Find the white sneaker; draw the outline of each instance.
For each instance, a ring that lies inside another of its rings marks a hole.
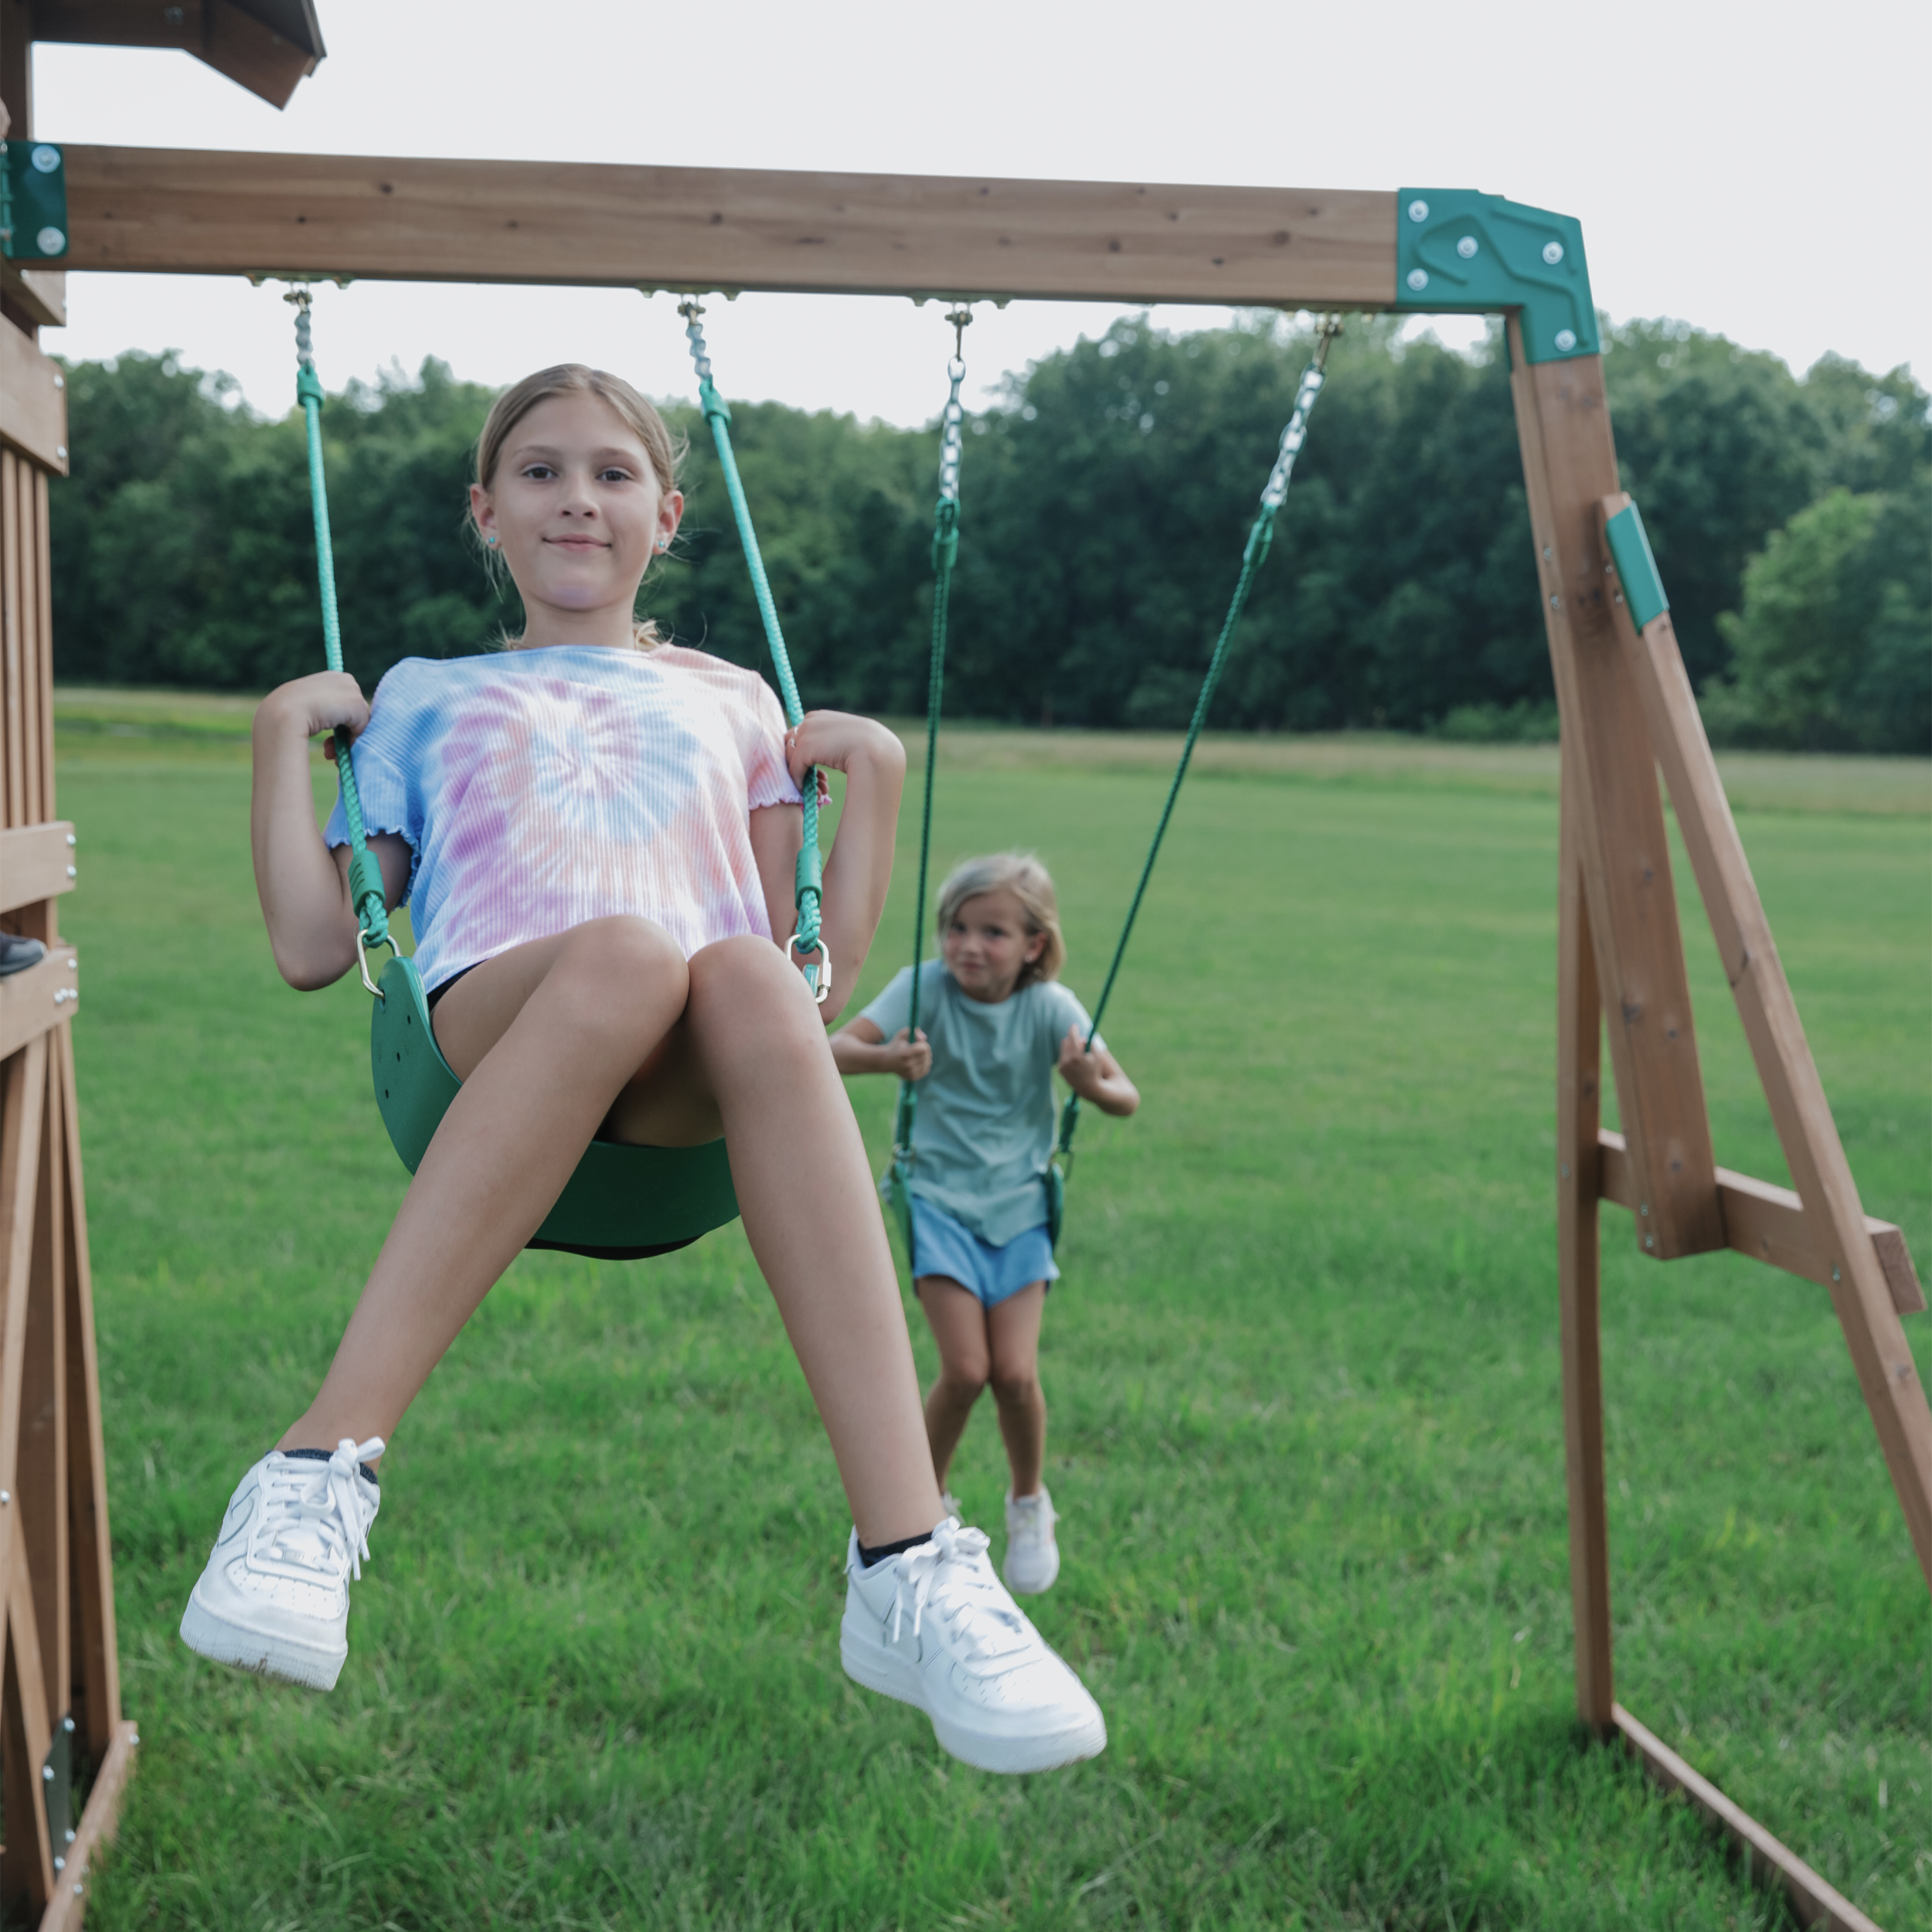
[[[841,1633],[841,1658],[847,1675],[862,1685],[924,1711],[944,1750],[968,1764],[995,1773],[1043,1771],[1097,1755],[1106,1746],[1106,1727],[1099,1707],[1070,1668],[1044,1642],[992,1572],[985,1534],[949,1518],[934,1531],[931,1540],[866,1570],[861,1566],[855,1532],[848,1549],[848,1592]]]
[[[1007,1546],[1003,1574],[1009,1587],[1016,1594],[1041,1594],[1049,1590],[1057,1577],[1061,1562],[1054,1534],[1056,1517],[1049,1492],[1043,1485],[1033,1496],[1016,1499],[1009,1494],[1005,1506]]]
[[[182,1618],[180,1635],[191,1649],[216,1662],[323,1690],[333,1689],[347,1655],[348,1583],[369,1553],[367,1535],[379,1508],[379,1490],[356,1466],[383,1453],[379,1437],[359,1444],[345,1437],[328,1460],[272,1451],[247,1471],[232,1497],[216,1543]]]

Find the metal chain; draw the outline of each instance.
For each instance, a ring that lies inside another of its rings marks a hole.
[[[1299,384],[1295,403],[1244,549],[1240,577],[1200,688],[1187,733],[1099,1000],[1094,1008],[1085,1046],[1091,1052],[1104,1012],[1117,978],[1132,930],[1199,736],[1204,728],[1219,680],[1254,577],[1267,553],[1296,457],[1305,438],[1308,420],[1323,386],[1328,349],[1342,328],[1340,317],[1328,317],[1318,325],[1315,355]],[[1071,1162],[1073,1137],[1080,1114],[1079,1095],[1070,1094],[1062,1111],[1057,1154],[1063,1168]]]
[[[705,311],[695,297],[687,297],[679,306],[699,384],[699,402],[712,434],[778,682],[787,723],[795,730],[804,720],[802,704],[736,466],[729,431],[730,410],[713,381],[712,366],[699,319]],[[825,1004],[831,988],[832,963],[821,933],[823,866],[819,841],[819,774],[811,766],[801,780],[803,811],[802,841],[795,872],[794,896],[797,922],[791,948],[804,962],[804,974],[818,1003]]]
[[[963,330],[971,321],[970,310],[961,304],[946,318],[955,328],[955,352],[948,366],[949,397],[942,419],[939,489],[933,547],[934,587],[928,689],[923,816],[915,910],[908,1038],[916,1037],[919,1026],[920,985],[937,761],[937,738],[942,703],[944,671],[951,577],[958,550],[957,532],[964,410],[959,397],[967,369],[963,359]],[[917,1107],[916,1085],[901,1080],[892,1152],[896,1169],[911,1163]]]
[[[325,394],[315,369],[311,322],[311,292],[306,286],[298,286],[284,296],[294,307],[298,368],[297,394],[306,419],[308,459],[326,661],[330,671],[340,673],[344,667],[320,425]],[[383,997],[369,969],[368,949],[383,944],[394,948],[386,918],[386,896],[379,865],[369,848],[348,733],[339,728],[332,734],[351,855],[349,886],[358,923],[358,959],[366,988],[378,998]]]

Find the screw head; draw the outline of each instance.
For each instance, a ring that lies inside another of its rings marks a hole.
[[[1835,1283],[1842,1281],[1841,1270],[1835,1266],[1832,1268],[1832,1281]]]
[[[1655,1245],[1655,1240],[1653,1236],[1645,1236],[1645,1246],[1647,1250],[1654,1250]]]
[[[1410,270],[1406,277],[1407,286],[1413,291],[1420,293],[1428,286],[1429,277],[1426,271],[1419,267]]]
[[[41,229],[36,236],[36,247],[43,255],[57,255],[64,251],[66,245],[66,237],[63,231],[50,225]]]
[[[1549,597],[1549,603],[1552,609],[1561,609],[1561,598],[1558,594],[1552,594]]]
[[[1553,240],[1545,244],[1542,252],[1542,258],[1546,264],[1553,267],[1560,264],[1564,258],[1565,251],[1561,243]]]
[[[1408,218],[1413,222],[1419,223],[1427,220],[1430,211],[1428,202],[1419,198],[1411,201],[1407,208]]]
[[[56,372],[53,378],[53,385],[57,391],[64,389],[64,376]]]
[[[1561,1177],[1565,1179],[1568,1179],[1570,1176],[1570,1167],[1566,1164],[1561,1164],[1560,1169]]]
[[[52,145],[39,144],[32,149],[30,158],[32,165],[38,172],[51,173],[60,168],[62,158],[60,151]]]
[[[1566,328],[1557,332],[1554,338],[1555,345],[1559,351],[1566,353],[1577,348],[1577,338],[1574,332]]]
[[[0,1507],[10,1504],[11,1498],[10,1492],[4,1489],[0,1489]]]
[[[50,1782],[53,1781],[55,1775],[54,1769],[50,1764],[43,1767],[43,1777],[44,1781]]]
[[[1475,236],[1465,235],[1458,240],[1456,247],[1458,255],[1465,260],[1471,259],[1478,253],[1479,245]]]
[[[72,1734],[76,1728],[74,1720],[70,1716],[63,1719],[63,1729],[67,1734]]]

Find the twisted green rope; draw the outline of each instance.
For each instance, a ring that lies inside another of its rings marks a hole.
[[[339,674],[344,668],[320,426],[325,394],[315,368],[307,291],[304,289],[285,298],[295,304],[298,368],[297,394],[306,419],[308,463],[317,554],[318,574],[328,668]],[[369,848],[348,733],[338,729],[332,735],[350,852],[349,888],[363,947],[393,943],[386,920],[386,896],[379,865]]]
[[[711,366],[698,318],[702,311],[694,301],[680,308],[699,383],[699,402],[713,439],[766,637],[776,671],[787,722],[795,729],[804,719],[801,701],[736,465],[729,430],[731,412],[712,381]],[[797,927],[791,944],[797,953],[807,955],[820,949],[824,869],[819,842],[818,776],[816,767],[808,767],[802,779],[803,839],[795,869],[794,890]],[[806,978],[822,1004],[830,985],[829,952],[822,962],[806,966]]]
[[[1253,582],[1271,546],[1276,522],[1305,434],[1307,421],[1325,381],[1324,369],[1329,345],[1339,327],[1323,325],[1314,361],[1302,378],[1291,419],[1284,432],[1276,461],[1244,547],[1240,573],[1199,691],[1185,738],[1102,989],[1092,1014],[1085,1049],[1091,1051],[1199,735],[1205,726],[1230,646]],[[1080,1096],[1070,1092],[1062,1109],[1056,1156],[1063,1168],[1070,1163],[1073,1138],[1080,1114]]]

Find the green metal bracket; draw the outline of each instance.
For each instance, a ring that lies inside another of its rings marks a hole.
[[[0,142],[0,253],[15,261],[52,260],[65,257],[70,244],[63,151],[52,144],[29,141]]]
[[[1526,359],[1533,363],[1598,353],[1600,344],[1580,224],[1575,219],[1470,190],[1404,189],[1399,192],[1396,310],[1444,313],[1486,313],[1519,308]]]
[[[1605,522],[1607,541],[1633,622],[1639,631],[1669,608],[1668,603],[1640,514],[1634,502]]]

